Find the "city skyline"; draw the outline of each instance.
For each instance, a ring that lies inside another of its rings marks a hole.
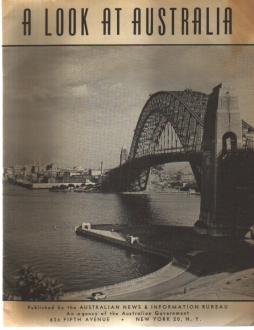
[[[213,87],[221,82],[229,83],[238,96],[242,119],[254,125],[252,105],[254,101],[252,79],[254,73],[253,52],[251,47],[230,46],[224,47],[195,46],[153,47],[142,46],[132,47],[86,47],[42,47],[12,48],[5,49],[4,64],[5,69],[4,86],[4,153],[5,165],[31,163],[36,160],[58,163],[61,167],[79,165],[96,169],[102,160],[106,169],[119,165],[120,152],[123,145],[129,150],[134,130],[141,111],[150,94],[162,90],[182,90],[186,88],[210,93]]]

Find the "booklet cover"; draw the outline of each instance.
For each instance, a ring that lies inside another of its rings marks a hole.
[[[254,5],[252,0],[171,0],[111,0],[107,1],[55,0],[4,0],[3,5],[3,113],[4,135],[3,204],[3,297],[5,326],[185,326],[254,325],[254,185],[254,25],[252,17]]]

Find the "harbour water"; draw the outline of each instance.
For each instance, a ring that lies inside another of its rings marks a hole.
[[[11,288],[15,281],[14,277],[18,269],[24,264],[31,265],[37,270],[48,276],[56,278],[60,282],[64,284],[64,291],[75,291],[103,286],[131,279],[154,271],[159,268],[165,263],[164,259],[144,255],[134,254],[105,243],[82,238],[75,234],[74,227],[83,222],[89,222],[93,224],[139,224],[192,226],[198,217],[200,200],[199,196],[194,196],[181,193],[120,194],[84,193],[57,193],[41,190],[29,190],[15,185],[5,185],[4,190],[4,283],[6,288]]]

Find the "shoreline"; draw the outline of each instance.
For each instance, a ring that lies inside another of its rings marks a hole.
[[[180,275],[186,271],[190,267],[189,263],[185,265],[175,264],[174,261],[170,261],[169,263],[155,271],[137,278],[135,278],[110,285],[99,287],[92,289],[77,291],[69,293],[64,294],[64,299],[60,300],[90,300],[91,294],[96,291],[102,291],[108,296],[116,296],[121,295],[125,293],[130,293],[130,286],[136,290],[147,289],[152,286],[157,285],[174,278]],[[169,270],[173,271],[173,275],[169,276],[168,273]]]
[[[254,247],[253,242],[243,241],[236,244],[232,241],[215,239],[211,245],[206,250],[202,248],[202,244],[196,244],[201,246],[200,249],[195,245],[186,249],[186,244],[184,244],[173,253],[173,259],[163,267],[153,272],[140,277],[106,286],[72,292],[66,292],[60,300],[90,301],[92,293],[97,292],[102,292],[105,296],[104,301],[160,300],[227,300],[231,299],[254,300],[254,289],[249,282],[254,282],[254,261],[248,259],[249,253],[254,253]],[[211,238],[200,237],[200,241],[204,241],[208,240],[211,244]],[[195,243],[196,235],[190,238],[191,243]],[[174,230],[182,232],[180,228],[172,228],[174,233]],[[223,253],[217,254],[224,247]],[[181,240],[180,236],[177,240]]]
[[[254,289],[252,284],[254,280],[254,267],[241,271],[231,273],[225,272],[208,276],[196,276],[188,272],[190,265],[185,268],[180,267],[175,265],[170,263],[156,271],[138,278],[133,279],[107,286],[86,290],[82,290],[77,292],[67,293],[61,298],[61,301],[91,301],[91,294],[94,292],[103,292],[107,297],[102,301],[131,301],[176,300],[182,301],[191,300],[209,300],[213,301],[244,300],[246,301],[254,299]],[[171,276],[168,275],[171,271]]]

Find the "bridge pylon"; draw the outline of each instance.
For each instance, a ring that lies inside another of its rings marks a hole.
[[[201,197],[200,216],[195,226],[198,232],[208,234],[214,236],[230,236],[239,235],[241,231],[246,231],[252,220],[250,212],[243,214],[242,210],[246,207],[245,203],[241,196],[243,190],[248,197],[252,188],[247,181],[251,178],[246,176],[246,172],[253,161],[253,157],[244,165],[243,158],[242,147],[242,120],[241,122],[237,97],[232,95],[230,91],[226,90],[220,85],[213,89],[213,91],[208,100],[207,110],[204,121],[204,130],[202,146],[201,181]],[[253,177],[253,171],[248,174]]]

